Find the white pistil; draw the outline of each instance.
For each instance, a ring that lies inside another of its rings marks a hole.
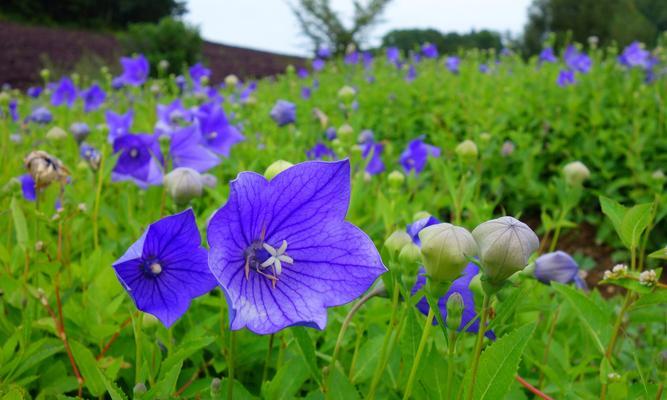
[[[151,272],[155,275],[158,275],[162,272],[162,268],[160,264],[158,263],[152,263],[149,268]]]
[[[137,157],[138,153],[138,150],[136,148],[132,148],[130,151],[130,156],[133,158]]]
[[[273,265],[275,270],[276,278],[280,275],[282,271],[282,263],[293,264],[293,259],[285,253],[288,245],[284,239],[281,246],[277,249],[266,243],[262,243],[264,248],[271,256],[265,261],[261,265],[262,268],[266,268]]]

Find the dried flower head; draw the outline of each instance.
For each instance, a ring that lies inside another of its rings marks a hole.
[[[35,188],[39,190],[46,187],[55,181],[65,184],[70,173],[68,169],[63,164],[59,159],[41,150],[37,150],[30,153],[25,157],[24,162],[25,167],[35,182]]]

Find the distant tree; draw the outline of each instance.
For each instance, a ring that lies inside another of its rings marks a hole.
[[[183,15],[186,11],[184,0],[26,0],[1,0],[0,5],[0,15],[7,19],[30,23],[49,25],[57,25],[98,29],[122,29],[133,23],[150,22],[157,22],[164,17]]]
[[[441,53],[454,53],[461,49],[470,49],[474,48],[487,49],[500,49],[502,45],[501,37],[499,33],[487,30],[477,31],[472,31],[463,34],[452,32],[444,34],[434,29],[403,29],[399,30],[393,30],[384,35],[382,42],[382,47],[394,46],[405,52],[416,49],[423,44],[428,42],[434,44]]]
[[[292,9],[301,27],[302,32],[312,43],[315,49],[321,46],[327,46],[336,54],[344,54],[349,44],[358,47],[365,41],[365,36],[370,28],[378,22],[379,18],[391,0],[368,0],[367,4],[363,4],[359,1],[354,0],[354,13],[349,27],[344,24],[336,11],[331,7],[330,0],[298,0],[297,4],[292,5]]]
[[[654,44],[660,31],[667,29],[667,0],[606,0],[603,5],[597,0],[534,0],[528,11],[528,22],[524,29],[523,40],[523,48],[525,53],[532,54],[539,52],[545,39],[549,33],[555,34],[556,46],[561,46],[568,41],[577,41],[585,44],[590,36],[597,36],[599,44],[604,45],[615,42],[622,46],[626,45],[635,40],[639,40],[649,44]]]

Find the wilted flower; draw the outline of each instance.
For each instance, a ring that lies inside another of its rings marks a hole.
[[[320,160],[324,158],[328,158],[333,159],[335,158],[335,153],[329,148],[324,144],[318,141],[312,148],[306,151],[306,154],[309,160]]]
[[[81,143],[87,138],[90,133],[90,129],[85,122],[75,122],[70,126],[70,130],[77,143]]]
[[[63,77],[57,84],[53,92],[52,96],[51,101],[54,106],[58,106],[65,103],[68,107],[72,107],[77,97],[77,91],[76,87],[73,82],[69,77]]]
[[[203,191],[203,183],[201,175],[195,169],[184,167],[178,167],[173,170],[164,176],[163,181],[165,188],[176,204],[181,205],[188,204],[193,198],[200,197]]]
[[[109,143],[113,143],[115,139],[130,133],[131,126],[133,121],[133,111],[131,110],[124,114],[118,114],[108,109],[105,114],[106,121],[108,129],[108,139]]]
[[[579,267],[576,261],[568,254],[562,251],[558,251],[542,255],[535,260],[535,265],[534,274],[537,279],[544,283],[549,283],[552,281],[563,283],[575,282],[579,287],[585,287],[585,282],[579,276]]]
[[[573,84],[576,83],[574,71],[566,69],[564,69],[559,72],[559,74],[557,78],[557,84],[562,87],[565,87]]]
[[[563,168],[563,172],[566,182],[570,185],[575,186],[579,186],[586,180],[590,177],[590,172],[588,168],[580,161],[576,161],[566,164]]]
[[[430,279],[436,282],[450,282],[459,277],[463,269],[472,257],[476,256],[478,252],[478,247],[472,235],[464,228],[446,223],[440,223],[424,228],[419,232],[419,236],[421,243],[421,252],[424,265]]]
[[[288,326],[299,325],[324,329],[327,317],[326,308],[348,303],[364,293],[386,269],[373,243],[365,233],[344,219],[349,204],[350,188],[350,171],[349,160],[334,162],[306,162],[285,170],[269,181],[254,173],[243,172],[232,182],[228,202],[214,214],[208,226],[208,239],[210,247],[209,267],[225,291],[230,312],[231,329],[237,330],[245,327],[259,334],[274,333]]]
[[[131,58],[127,57],[122,57],[120,60],[123,70],[122,75],[118,77],[118,82],[124,85],[139,86],[143,84],[148,77],[150,67],[148,60],[141,54]]]
[[[274,106],[270,113],[271,118],[280,126],[284,126],[296,122],[296,105],[290,102],[283,100],[278,100]]]
[[[485,222],[476,227],[472,233],[479,247],[481,264],[485,276],[494,284],[500,283],[516,272],[526,267],[529,257],[539,248],[539,239],[530,227],[512,217],[507,216]]]
[[[555,56],[553,48],[549,47],[545,48],[540,52],[539,57],[539,62],[542,63],[554,63],[558,61],[557,57]]]
[[[438,299],[438,308],[444,321],[448,321],[447,303],[449,299],[454,293],[458,293],[461,297],[463,302],[463,310],[461,316],[461,320],[456,331],[461,331],[467,326],[466,332],[473,333],[477,333],[479,329],[479,320],[477,311],[475,310],[474,295],[469,286],[474,277],[479,273],[478,267],[473,263],[468,263],[463,272],[462,276],[453,281],[446,294]],[[416,283],[411,292],[413,295],[426,284],[425,270],[421,270]],[[430,308],[426,298],[424,297],[417,303],[417,307],[422,314],[427,315]],[[484,335],[491,340],[495,340],[495,335],[492,330],[487,330]],[[437,320],[434,318],[433,324],[437,325]]]
[[[410,141],[400,157],[400,163],[406,172],[414,171],[416,175],[423,171],[427,163],[429,157],[439,157],[441,152],[438,147],[424,143],[423,138],[425,137],[421,136]]]
[[[112,171],[112,181],[118,181],[131,180],[141,188],[145,188],[150,185],[158,185],[162,183],[162,157],[157,137],[145,134],[126,134],[115,139],[113,143],[114,153],[121,153],[115,166]]]
[[[245,140],[245,138],[238,128],[231,124],[229,122],[223,108],[219,105],[214,103],[210,103],[201,106],[196,114],[204,145],[214,152],[223,156],[228,157],[234,145]]]
[[[39,150],[37,151],[33,151],[26,156],[24,160],[24,165],[35,182],[35,189],[40,190],[57,181],[62,184],[66,184],[70,173],[68,169],[63,164],[59,159],[43,151]]]
[[[81,92],[81,96],[84,102],[84,112],[91,112],[96,110],[103,104],[106,99],[106,94],[102,88],[98,84],[93,84],[87,89]]]
[[[208,267],[207,251],[201,247],[201,239],[192,210],[189,209],[178,214],[166,217],[151,224],[141,237],[128,249],[124,255],[113,264],[117,277],[135,303],[138,309],[153,315],[159,319],[168,328],[185,313],[192,299],[210,292],[216,286],[216,282]]]

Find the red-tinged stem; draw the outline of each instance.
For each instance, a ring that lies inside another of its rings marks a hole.
[[[99,360],[104,356],[111,346],[117,339],[124,328],[128,326],[132,320],[132,317],[128,317],[121,325],[118,331],[113,334],[113,335],[106,344],[103,348],[100,353],[95,359]],[[136,316],[138,315],[138,311],[135,315]]]
[[[533,386],[523,378],[521,376],[517,375],[516,374],[515,378],[518,382],[532,393],[544,400],[553,400],[553,398],[552,398]]]

